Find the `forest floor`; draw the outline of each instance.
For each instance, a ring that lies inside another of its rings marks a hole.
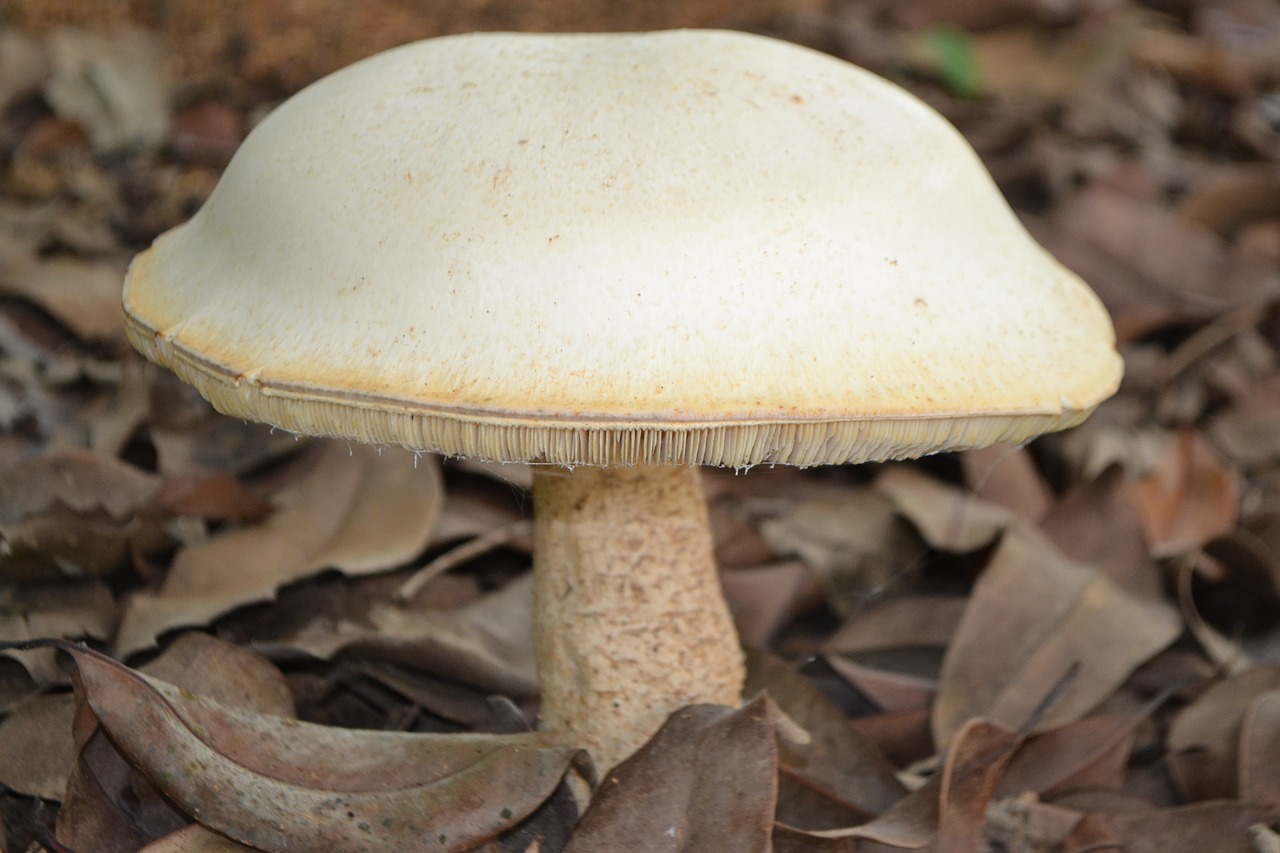
[[[397,849],[531,851],[693,850],[699,837],[732,851],[1280,851],[1280,122],[1280,3],[1275,0],[665,0],[647,3],[600,0],[165,0],[0,0],[0,642],[66,637],[83,645],[0,652],[0,851],[368,850],[337,803],[358,802],[406,828]],[[529,471],[295,437],[219,415],[172,375],[146,365],[125,341],[119,290],[129,258],[198,209],[247,131],[296,89],[367,54],[414,39],[471,30],[633,30],[671,27],[731,27],[788,39],[859,63],[911,89],[962,129],[1033,236],[1093,286],[1114,318],[1127,373],[1120,391],[1080,427],[1029,443],[889,464],[708,473],[705,479],[725,591],[749,654],[749,697],[767,691],[773,702],[675,718],[580,830],[568,788],[524,783],[569,760],[530,737],[521,751],[500,746],[534,720],[538,690],[530,642]]]

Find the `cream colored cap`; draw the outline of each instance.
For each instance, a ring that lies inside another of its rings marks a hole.
[[[805,48],[738,32],[676,31],[625,35],[474,34],[423,41],[377,55],[327,77],[286,101],[250,134],[204,208],[133,261],[123,294],[131,340],[148,357],[174,370],[225,412],[292,430],[490,459],[585,465],[664,463],[807,465],[904,457],[1025,438],[1077,423],[1117,387],[1121,369],[1108,316],[1089,288],[1049,257],[1022,229],[970,148],[950,125],[911,95],[857,67]]]

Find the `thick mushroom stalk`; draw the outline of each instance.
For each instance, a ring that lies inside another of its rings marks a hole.
[[[706,503],[696,467],[640,467],[613,469],[536,469],[534,480],[535,520],[535,641],[542,697],[541,724],[589,751],[602,774],[629,756],[660,727],[671,712],[690,703],[739,704],[744,678],[743,654],[716,574]]]

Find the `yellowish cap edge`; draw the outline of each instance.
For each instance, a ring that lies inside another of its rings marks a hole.
[[[133,315],[126,314],[128,339],[146,358],[172,370],[224,414],[262,422],[299,434],[345,438],[368,444],[394,446],[484,460],[595,467],[671,464],[743,468],[763,464],[807,466],[914,458],[932,453],[981,447],[1000,442],[1022,442],[1039,434],[1068,428],[1085,420],[1096,406],[1053,413],[1030,413],[869,417],[841,419],[670,423],[539,419],[434,409],[398,400],[287,387],[237,377],[164,338]]]

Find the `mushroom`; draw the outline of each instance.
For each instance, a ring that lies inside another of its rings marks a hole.
[[[477,458],[534,463],[536,635],[544,727],[588,748],[603,770],[626,758],[681,705],[739,702],[744,677],[741,652],[719,587],[697,466],[820,465],[900,458],[1006,442],[1077,424],[1117,387],[1121,370],[1110,319],[1092,292],[1030,239],[961,135],[919,100],[868,72],[812,50],[752,35],[709,30],[607,35],[470,34],[429,40],[384,52],[324,78],[286,101],[249,135],[203,209],[134,260],[123,291],[129,336],[139,350],[198,388],[220,411],[292,430]]]

